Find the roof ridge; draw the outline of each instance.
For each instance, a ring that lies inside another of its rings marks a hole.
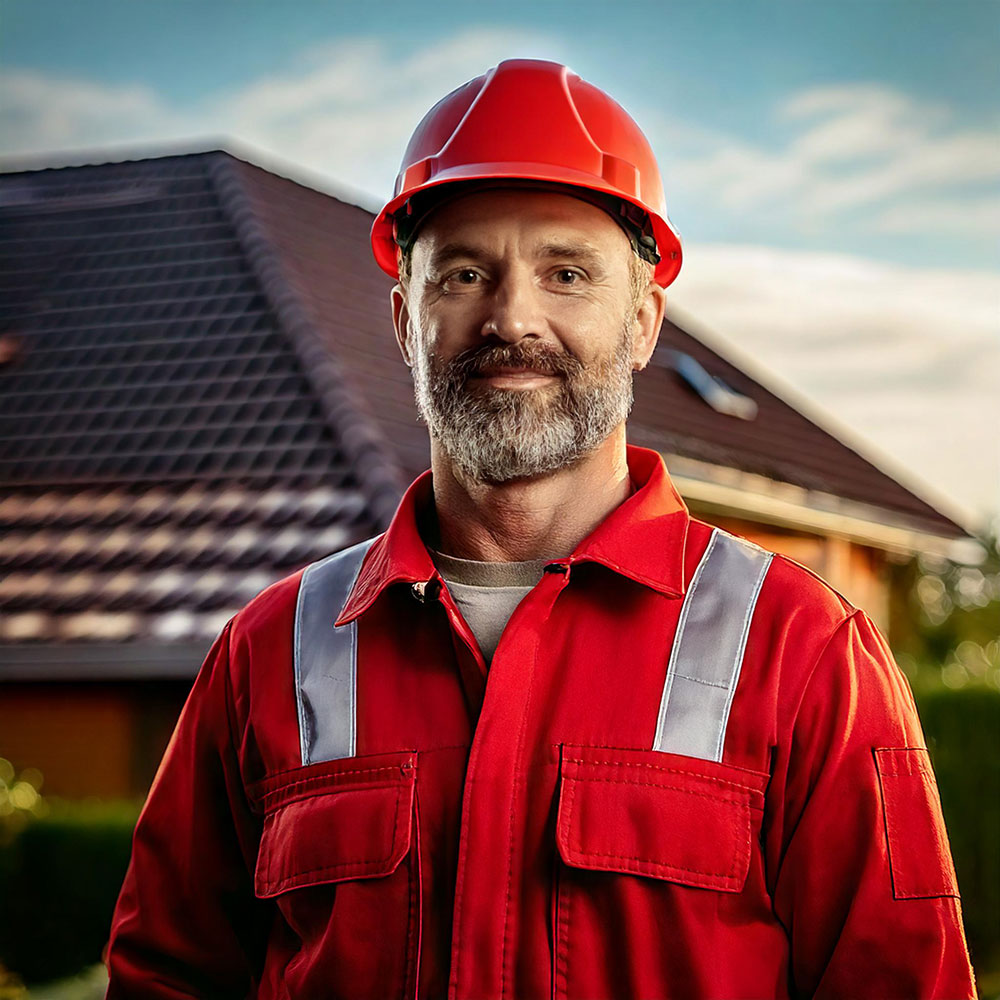
[[[360,485],[367,495],[378,524],[383,527],[390,522],[404,488],[403,474],[395,455],[375,421],[366,402],[344,379],[329,348],[323,343],[309,310],[294,290],[266,226],[256,216],[236,164],[245,163],[222,150],[207,158],[206,170],[249,263],[303,367],[303,375],[315,394],[323,417],[343,448]],[[348,415],[354,418],[349,425],[344,418]]]
[[[0,178],[11,178],[31,175],[65,173],[76,171],[95,171],[107,167],[158,162],[169,160],[184,161],[194,161],[226,153],[220,142],[215,143],[203,149],[193,149],[180,147],[175,151],[150,152],[140,145],[134,148],[123,147],[119,150],[85,149],[33,154],[9,154],[0,156]]]

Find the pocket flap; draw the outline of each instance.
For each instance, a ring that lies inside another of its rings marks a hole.
[[[417,754],[406,752],[349,758],[312,765],[271,777],[254,787],[256,801],[265,814],[255,873],[256,896],[265,899],[302,886],[389,875],[400,864],[410,846]]]
[[[754,811],[761,812],[768,775],[670,753],[565,745],[563,749],[556,831],[559,853],[565,862],[572,867],[643,875],[692,886],[736,893],[743,888],[749,868]]]
[[[928,749],[921,747],[877,748],[874,753],[882,794],[887,844],[894,898],[905,899],[960,895]]]

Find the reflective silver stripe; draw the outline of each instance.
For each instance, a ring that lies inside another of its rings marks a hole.
[[[357,626],[355,621],[336,629],[332,624],[340,614],[358,576],[364,557],[374,540],[370,539],[311,564],[303,572],[298,595],[294,627],[294,668],[302,761],[302,765],[354,756],[356,751],[356,678]]]
[[[685,596],[673,645],[661,700],[653,749],[721,762],[723,746],[732,701],[741,670],[750,625],[761,588],[773,555],[745,540],[715,529]]]

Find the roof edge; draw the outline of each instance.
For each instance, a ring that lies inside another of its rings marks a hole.
[[[968,537],[978,537],[984,532],[972,527],[979,519],[955,499],[944,495],[911,470],[854,429],[834,416],[816,401],[761,363],[759,359],[744,351],[685,309],[669,301],[665,319],[704,344],[759,385],[767,392],[795,410],[806,419],[953,524]]]
[[[849,500],[827,493],[810,490],[755,474],[741,472],[675,454],[661,452],[677,490],[690,505],[701,511],[751,519],[771,525],[844,538],[850,541],[909,556],[919,553],[933,553],[968,563],[969,547],[978,545],[973,536],[956,531],[954,535],[946,535],[888,509]]]
[[[285,160],[269,151],[262,151],[233,138],[217,136],[157,143],[155,150],[146,145],[132,143],[112,144],[108,147],[71,149],[51,152],[12,154],[0,154],[0,175],[36,173],[52,170],[67,170],[178,158],[192,158],[223,154],[307,189],[330,197],[373,216],[381,209],[381,200],[376,196],[340,181],[333,182],[318,172]]]
[[[0,687],[6,683],[65,681],[170,680],[194,680],[212,642],[191,642],[163,644],[146,641],[123,643],[21,643],[0,644]]]
[[[345,452],[362,489],[367,495],[380,529],[389,525],[405,487],[405,477],[393,451],[372,417],[367,404],[343,377],[317,330],[314,318],[296,293],[266,226],[254,213],[244,182],[235,167],[238,160],[221,151],[208,161],[207,170],[247,258],[289,338],[303,368],[304,376],[316,395],[324,418]],[[348,414],[356,418],[349,427],[345,418]]]

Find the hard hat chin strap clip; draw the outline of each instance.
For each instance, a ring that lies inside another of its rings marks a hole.
[[[655,265],[660,262],[661,257],[657,250],[656,240],[653,235],[649,216],[635,205],[622,199],[613,199],[618,201],[618,210],[619,214],[616,219],[625,232],[635,253],[646,262]]]

